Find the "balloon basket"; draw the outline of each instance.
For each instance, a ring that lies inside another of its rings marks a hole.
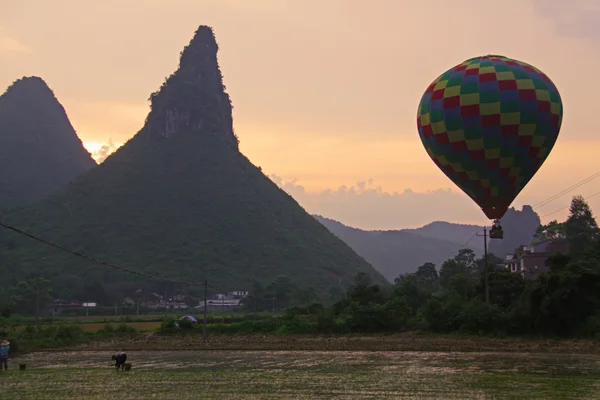
[[[501,225],[496,221],[495,221],[493,226],[492,227],[489,232],[489,238],[492,239],[503,239],[504,235],[503,229]]]

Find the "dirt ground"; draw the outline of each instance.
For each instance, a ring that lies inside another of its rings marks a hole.
[[[102,340],[98,340],[75,346],[72,350],[107,350],[117,348],[131,351],[148,350],[307,350],[342,351],[436,351],[459,352],[522,352],[584,354],[600,354],[600,342],[577,340],[532,340],[513,338],[503,339],[410,333],[393,335],[369,336],[336,336],[256,335],[220,335],[208,336],[206,344],[202,339],[202,335],[184,336],[163,336],[152,333],[146,333],[133,336]]]
[[[32,353],[10,360],[9,372],[0,372],[1,400],[18,399],[40,400],[65,399],[92,400],[119,398],[131,400],[232,399],[264,400],[299,399],[322,400],[441,399],[598,399],[600,395],[600,356],[540,353],[428,352],[376,351],[237,351],[233,350],[177,351],[129,351],[128,359],[134,367],[129,371],[116,371],[110,359],[113,349],[100,351],[66,351]],[[15,367],[19,362],[28,365],[24,372]]]

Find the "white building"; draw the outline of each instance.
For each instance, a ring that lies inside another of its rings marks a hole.
[[[232,310],[233,308],[240,307],[241,299],[228,299],[222,298],[220,299],[210,299],[206,301],[207,307],[207,311],[223,311]],[[202,300],[199,305],[193,308],[204,310],[205,306]]]

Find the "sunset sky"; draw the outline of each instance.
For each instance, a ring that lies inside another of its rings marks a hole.
[[[544,165],[513,205],[536,204],[600,171],[597,97],[600,92],[600,0],[505,0],[501,2],[481,0],[368,0],[18,0],[0,0],[0,87],[5,88],[21,76],[40,75],[54,91],[86,147],[92,152],[111,141],[118,147],[140,130],[149,108],[148,98],[177,67],[179,54],[200,24],[213,26],[220,47],[219,62],[234,109],[234,125],[243,153],[288,191],[311,213],[318,213],[356,227],[376,229],[415,227],[436,220],[482,224],[487,220],[477,206],[451,183],[428,157],[418,137],[416,122],[417,103],[429,83],[445,70],[469,58],[486,54],[500,54],[533,64],[549,75],[560,91],[564,105],[564,122],[557,144]],[[567,210],[555,211],[569,205],[571,195],[591,196],[600,191],[600,177],[536,210],[545,220],[565,218]],[[600,212],[600,194],[588,200],[595,212]]]

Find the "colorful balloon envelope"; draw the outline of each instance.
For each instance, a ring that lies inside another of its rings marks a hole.
[[[451,180],[480,206],[487,217],[496,221],[503,216],[512,202],[543,164],[556,142],[561,127],[563,112],[562,100],[556,87],[542,71],[526,63],[501,56],[490,55],[470,59],[450,69],[437,78],[426,90],[419,104],[417,123],[419,134],[427,152],[435,163]]]

